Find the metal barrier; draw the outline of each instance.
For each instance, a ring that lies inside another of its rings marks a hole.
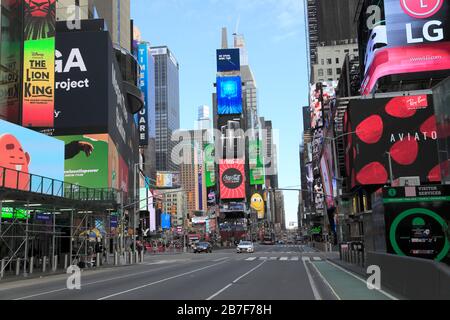
[[[361,242],[350,242],[342,244],[339,247],[340,258],[341,260],[350,264],[354,264],[363,267],[365,267],[365,257],[364,244]]]

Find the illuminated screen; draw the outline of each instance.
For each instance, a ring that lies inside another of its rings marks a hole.
[[[242,90],[241,77],[217,77],[217,95],[218,115],[242,114]]]

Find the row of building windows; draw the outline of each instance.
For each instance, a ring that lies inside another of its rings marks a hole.
[[[319,77],[323,77],[324,75],[324,69],[318,69],[318,75]],[[332,76],[333,74],[333,70],[332,68],[328,68],[327,71],[327,76]],[[336,68],[336,74],[339,75],[341,74],[342,70],[341,68]]]

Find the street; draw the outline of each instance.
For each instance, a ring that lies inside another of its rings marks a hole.
[[[0,300],[236,300],[355,300],[359,299],[370,300],[388,300],[397,298],[386,292],[368,290],[364,280],[332,263],[327,261],[333,254],[317,253],[314,249],[300,245],[257,246],[254,254],[237,254],[234,249],[217,250],[210,254],[196,254],[190,253],[174,255],[154,256],[147,255],[144,263],[139,265],[84,271],[81,278],[81,290],[68,290],[66,286],[68,275],[59,275],[8,283],[0,283]]]

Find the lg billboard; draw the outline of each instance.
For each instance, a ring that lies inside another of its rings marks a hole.
[[[359,34],[360,42],[360,53],[364,55],[364,79],[362,85],[362,94],[368,94],[373,91],[377,82],[384,77],[394,75],[400,79],[407,76],[417,79],[424,79],[440,77],[450,74],[446,71],[450,69],[450,0],[384,0],[384,4],[379,1],[373,1],[362,11]]]
[[[351,101],[349,107],[346,121],[348,134],[347,141],[346,158],[347,168],[352,179],[352,185],[382,185],[388,183],[391,169],[394,178],[419,176],[422,183],[437,183],[441,181],[440,167],[438,157],[436,120],[434,113],[432,96],[423,95],[417,96],[401,96],[392,98],[374,99],[363,99]],[[392,166],[388,165],[391,159]]]

